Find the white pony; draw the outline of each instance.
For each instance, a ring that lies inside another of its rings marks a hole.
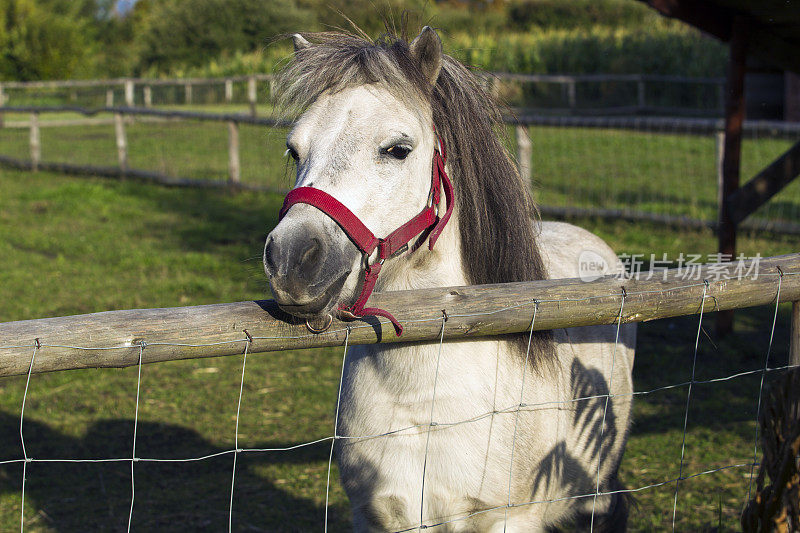
[[[352,505],[356,531],[543,531],[573,525],[600,530],[625,529],[627,504],[616,477],[630,421],[635,325],[622,325],[615,350],[616,326],[589,327],[534,333],[528,353],[528,334],[443,343],[423,343],[353,346],[346,358],[339,421],[336,449],[341,478]],[[295,35],[295,57],[277,82],[283,103],[302,112],[287,138],[288,151],[297,163],[296,188],[315,189],[355,217],[377,237],[387,236],[432,203],[432,170],[437,152],[447,151],[446,170],[454,186],[453,214],[433,248],[426,245],[430,227],[386,259],[375,288],[382,291],[579,276],[578,257],[582,251],[593,250],[613,269],[619,261],[602,239],[566,223],[538,222],[528,189],[496,134],[502,126],[501,115],[474,75],[446,54],[435,31],[427,27],[411,42],[389,35],[376,42],[343,33]],[[301,201],[288,206],[265,244],[264,264],[276,302],[289,314],[315,321],[353,303],[362,293],[366,270],[376,265],[378,252],[361,253],[343,224],[317,203]],[[448,207],[444,194],[436,207],[441,216]]]

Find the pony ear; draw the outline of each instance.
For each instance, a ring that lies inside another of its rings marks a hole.
[[[304,38],[301,34],[297,33],[292,35],[295,53],[301,50],[311,47],[311,43]]]
[[[443,54],[441,41],[437,33],[430,26],[425,26],[417,37],[411,42],[410,47],[411,55],[417,62],[422,72],[426,77],[430,81],[431,85],[435,85],[441,71]]]

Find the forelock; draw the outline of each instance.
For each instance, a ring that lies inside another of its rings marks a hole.
[[[381,84],[400,99],[411,99],[430,104],[430,84],[412,59],[408,42],[395,36],[385,36],[375,42],[352,34],[327,32],[303,34],[312,44],[308,47],[298,50],[288,65],[277,76],[274,87],[277,106],[287,114],[303,113],[323,92],[335,93],[349,87],[371,84]]]

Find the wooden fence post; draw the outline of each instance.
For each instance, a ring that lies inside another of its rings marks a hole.
[[[640,110],[644,110],[646,106],[646,102],[645,81],[641,76],[637,82],[637,96],[638,106]]]
[[[106,94],[106,107],[113,107],[114,105],[114,90],[112,89],[107,89]]]
[[[529,134],[528,127],[520,124],[516,126],[516,139],[518,150],[518,157],[519,171],[522,178],[529,187],[532,187],[531,181],[532,175],[531,170],[532,148],[532,143]]]
[[[38,171],[39,165],[41,161],[41,143],[40,136],[39,117],[38,113],[35,112],[30,115],[30,149],[32,168],[33,171]]]
[[[0,84],[0,106],[4,106],[6,101],[6,98],[4,90],[3,84]],[[0,111],[0,128],[4,128],[4,113]]]
[[[256,80],[254,76],[248,77],[248,100],[250,107],[250,111],[252,116],[256,116],[257,112],[257,107],[256,109],[257,101],[257,97]]]
[[[185,104],[189,106],[192,102],[192,84],[186,82],[185,87]]]
[[[128,107],[134,107],[134,84],[133,80],[129,79],[124,82],[125,96],[125,102]]]
[[[800,301],[794,301],[792,305],[791,323],[790,330],[790,348],[789,365],[800,365]]]
[[[127,172],[128,166],[127,144],[127,140],[124,125],[124,118],[122,113],[114,113],[114,119],[117,149],[118,153],[118,160],[119,166],[122,171],[123,175]]]
[[[145,107],[152,107],[152,90],[151,86],[147,85],[149,86],[145,86],[143,90],[144,104]]]
[[[570,109],[575,109],[577,97],[576,96],[576,83],[574,79],[573,79],[568,82],[568,101]]]
[[[225,79],[224,85],[225,89],[224,88],[225,96],[225,102],[229,104],[232,102],[233,94],[233,81],[230,79]]]
[[[239,147],[239,134],[238,123],[234,121],[228,121],[228,141],[229,163],[229,181],[232,183],[240,183],[240,170]]]

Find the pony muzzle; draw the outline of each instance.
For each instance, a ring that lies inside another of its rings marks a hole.
[[[318,330],[321,326],[320,319],[331,313],[337,305],[356,261],[357,254],[346,240],[342,239],[345,246],[339,246],[337,236],[322,235],[323,229],[308,221],[283,227],[279,226],[268,236],[264,252],[264,266],[275,301],[282,310],[296,317],[310,320]]]

